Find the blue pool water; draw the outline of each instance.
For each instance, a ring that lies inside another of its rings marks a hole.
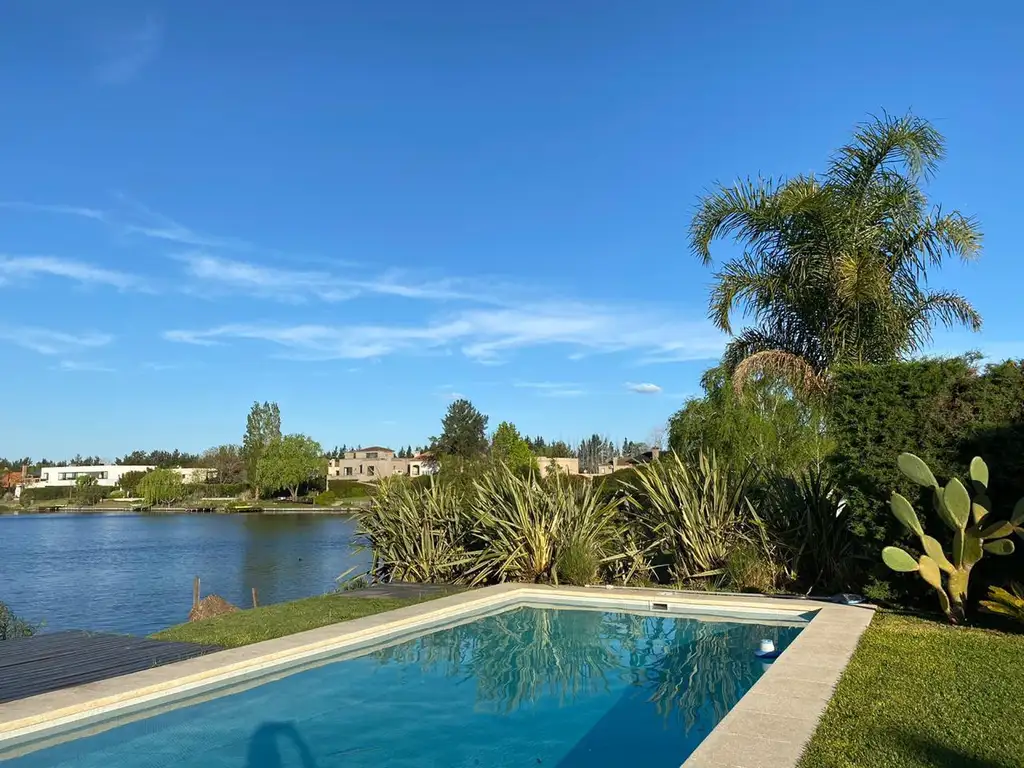
[[[765,670],[753,653],[762,637],[784,649],[800,631],[800,626],[776,626],[611,612],[523,607],[423,636],[360,657],[328,663],[222,697],[199,702],[10,759],[11,767],[62,766],[140,768],[199,766],[215,768],[379,768],[383,766],[481,768],[493,766],[587,768],[634,765],[677,768]]]

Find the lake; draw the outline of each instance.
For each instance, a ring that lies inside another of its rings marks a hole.
[[[91,513],[0,516],[0,599],[24,620],[46,623],[42,631],[81,629],[143,635],[186,621],[191,606],[193,577],[200,576],[203,596],[214,593],[240,607],[251,607],[251,587],[257,587],[260,605],[322,594],[336,588],[335,578],[353,566],[364,572],[370,560],[369,552],[354,553],[352,545],[357,520],[350,516],[323,514],[153,514]]]

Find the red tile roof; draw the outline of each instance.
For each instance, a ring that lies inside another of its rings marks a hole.
[[[374,451],[379,452],[395,452],[391,449],[386,447],[378,446],[373,446],[364,448],[354,449],[358,452],[370,452]]]

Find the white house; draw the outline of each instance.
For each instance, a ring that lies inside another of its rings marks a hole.
[[[69,487],[75,485],[78,477],[85,475],[95,477],[99,486],[117,486],[122,476],[130,472],[146,472],[154,469],[155,465],[93,465],[85,466],[41,467],[39,480],[30,484],[30,487]],[[215,470],[204,468],[176,468],[175,471],[181,474],[183,482],[190,483],[207,481],[215,474]]]

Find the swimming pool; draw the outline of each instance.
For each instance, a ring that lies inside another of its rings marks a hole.
[[[66,766],[135,768],[165,766],[207,766],[240,768],[426,766],[482,767],[487,766],[679,766],[763,672],[766,666],[752,654],[762,639],[772,639],[780,650],[786,648],[806,624],[798,619],[766,620],[561,607],[519,606],[339,660],[326,659],[241,690],[178,705],[147,717],[109,721],[105,729],[8,758],[17,768]]]

